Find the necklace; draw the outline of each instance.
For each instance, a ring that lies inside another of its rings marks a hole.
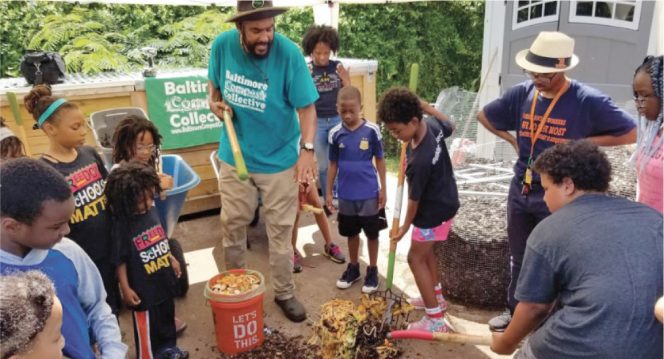
[[[252,56],[251,54],[247,54],[247,51],[248,52],[246,47],[243,42],[242,46],[243,48],[243,52],[248,62],[252,64],[252,65],[260,74],[264,83],[269,85],[268,77],[265,71],[253,61]]]

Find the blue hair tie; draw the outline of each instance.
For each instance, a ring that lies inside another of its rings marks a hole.
[[[39,117],[38,119],[37,126],[41,128],[46,120],[63,104],[67,101],[64,99],[58,99],[55,101],[50,105],[48,107]]]

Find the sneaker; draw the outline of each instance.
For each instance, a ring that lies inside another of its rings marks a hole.
[[[182,334],[187,327],[187,323],[180,319],[176,317],[174,319],[176,330],[176,335],[178,336]]]
[[[185,350],[182,349],[178,347],[173,347],[162,350],[156,357],[158,359],[185,359],[189,358],[189,353]]]
[[[293,260],[293,273],[298,273],[302,272],[303,268],[302,263],[302,258],[298,251],[296,250],[294,251]]]
[[[407,330],[432,332],[447,333],[452,332],[447,322],[444,317],[438,318],[431,318],[425,315],[419,321],[408,324]]]
[[[350,288],[352,284],[360,279],[360,272],[359,263],[355,264],[349,263],[346,270],[345,270],[340,279],[336,282],[336,286],[341,289],[345,289]]]
[[[362,288],[362,292],[366,294],[372,293],[378,289],[379,282],[378,275],[377,266],[367,266],[367,271],[363,287]]]
[[[324,255],[334,262],[339,263],[345,263],[345,258],[341,251],[340,247],[335,244],[331,242],[331,243],[325,245],[324,248]]]
[[[426,307],[422,298],[420,297],[415,297],[407,299],[408,303],[412,305],[415,309],[419,310],[423,310],[427,308]],[[446,301],[443,297],[441,300],[438,300],[439,305],[444,313],[447,309],[447,305],[448,306]]]
[[[511,321],[512,317],[510,310],[506,309],[503,313],[491,319],[488,323],[490,330],[494,332],[504,332],[507,327]]]

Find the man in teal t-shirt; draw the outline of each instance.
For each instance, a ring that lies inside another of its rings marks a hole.
[[[274,31],[274,17],[287,9],[272,7],[272,1],[238,1],[238,13],[227,20],[236,23],[236,28],[220,34],[213,43],[209,63],[209,106],[221,120],[225,110],[232,114],[233,122],[250,177],[246,182],[238,178],[226,131],[222,131],[219,149],[221,164],[222,237],[227,268],[245,268],[246,227],[253,218],[259,192],[263,202],[269,245],[270,262],[276,302],[291,321],[299,322],[306,319],[306,310],[293,294],[292,263],[293,249],[290,240],[297,210],[298,183],[312,183],[316,175],[313,150],[316,122],[315,102],[319,97],[300,50],[292,41]]]

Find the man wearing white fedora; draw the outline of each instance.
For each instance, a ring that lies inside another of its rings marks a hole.
[[[544,192],[539,175],[532,170],[531,165],[540,153],[553,145],[571,140],[585,138],[600,146],[610,146],[634,143],[636,139],[635,123],[627,113],[617,107],[611,99],[597,90],[567,77],[565,73],[578,65],[579,59],[574,53],[574,40],[561,32],[540,32],[529,49],[521,50],[516,56],[516,63],[524,70],[527,80],[509,89],[499,98],[488,104],[478,114],[478,120],[489,131],[510,143],[519,155],[514,168],[515,175],[510,186],[507,205],[508,239],[510,250],[511,281],[508,288],[508,310],[488,322],[491,331],[504,331],[510,321],[518,300],[515,294],[527,240],[534,227],[550,213],[543,199]],[[507,131],[516,131],[515,136]]]
[[[221,227],[226,269],[245,268],[246,228],[254,216],[259,192],[262,200],[269,243],[269,260],[276,303],[290,320],[300,323],[306,319],[306,309],[294,296],[293,266],[291,236],[297,210],[298,186],[296,182],[309,183],[315,180],[316,172],[313,143],[316,131],[316,118],[315,104],[318,94],[303,57],[297,45],[284,36],[274,31],[274,17],[288,10],[272,6],[272,1],[237,1],[237,14],[226,20],[235,23],[236,28],[222,33],[214,41],[211,48],[208,77],[209,105],[212,112],[223,120],[225,110],[230,112],[250,178],[244,181],[239,180],[226,131],[222,131],[219,149],[221,175],[220,186],[222,207]]]

